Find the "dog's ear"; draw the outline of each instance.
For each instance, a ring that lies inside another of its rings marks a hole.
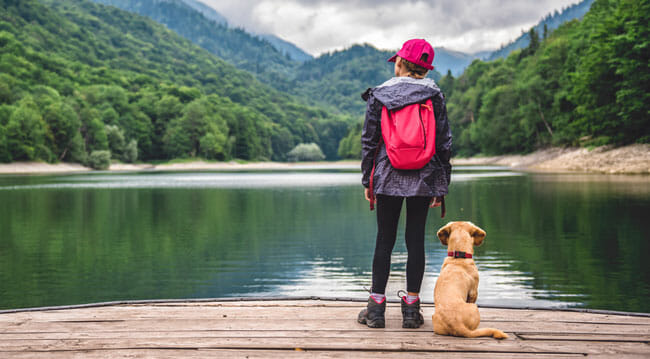
[[[438,230],[437,235],[439,239],[444,246],[448,245],[449,236],[451,231],[451,226],[453,222],[449,222],[448,224]]]
[[[484,240],[486,233],[484,230],[473,224],[472,225],[472,229],[471,227],[470,233],[474,240],[474,245],[476,246],[480,246]]]

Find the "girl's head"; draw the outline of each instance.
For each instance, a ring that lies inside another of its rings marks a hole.
[[[434,49],[425,39],[412,39],[405,42],[400,50],[395,55],[388,59],[389,62],[395,62],[395,76],[408,76],[416,78],[424,78],[429,70],[433,69],[432,63],[434,58]]]
[[[421,66],[415,64],[409,61],[398,56],[396,59],[394,68],[395,76],[400,77],[406,76],[418,79],[422,79],[427,75],[428,71],[427,69]]]

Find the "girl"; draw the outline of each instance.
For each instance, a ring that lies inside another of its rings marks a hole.
[[[423,324],[419,294],[425,267],[424,236],[426,219],[429,207],[439,207],[448,191],[451,171],[450,159],[451,145],[451,133],[449,127],[444,96],[434,81],[425,77],[428,71],[433,69],[434,50],[428,42],[422,39],[413,39],[405,42],[400,50],[387,61],[394,62],[394,77],[377,87],[367,90],[361,97],[368,102],[362,137],[362,183],[365,188],[365,199],[377,206],[377,230],[376,244],[372,266],[372,287],[367,307],[359,313],[358,322],[374,328],[385,328],[385,291],[390,271],[391,255],[396,239],[397,227],[403,201],[406,199],[406,223],[405,238],[408,255],[406,272],[407,282],[407,295],[400,297],[404,328],[417,328]],[[413,103],[421,103],[429,99],[432,101],[436,125],[436,154],[423,168],[415,170],[402,170],[394,168],[390,163],[382,137],[380,120],[383,106],[390,110],[397,109]]]

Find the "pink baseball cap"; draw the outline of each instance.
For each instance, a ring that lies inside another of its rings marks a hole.
[[[431,70],[435,68],[432,65],[435,54],[433,47],[424,39],[412,39],[405,42],[400,50],[387,61],[390,62],[395,62],[397,57],[398,56],[424,68]]]

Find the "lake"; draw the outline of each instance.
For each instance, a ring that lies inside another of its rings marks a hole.
[[[76,304],[120,300],[194,298],[308,296],[366,298],[365,288],[371,285],[371,266],[377,222],[363,197],[359,171],[355,166],[335,169],[302,168],[296,171],[95,173],[47,176],[0,176],[0,309]],[[450,220],[470,220],[484,229],[488,237],[475,254],[480,276],[478,304],[523,307],[578,307],[650,313],[650,236],[647,227],[650,217],[650,176],[522,173],[496,167],[455,167],[444,220],[438,209],[430,210],[427,227],[427,266],[421,294],[424,301],[433,301],[433,288],[446,251],[434,233]],[[405,288],[406,251],[403,240],[403,215],[386,294],[397,300],[396,291]]]

